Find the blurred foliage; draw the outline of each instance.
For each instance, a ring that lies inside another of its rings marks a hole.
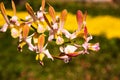
[[[107,39],[104,34],[99,36],[94,36],[93,42],[97,42],[96,41],[100,42],[101,51],[97,52],[94,53],[92,52],[91,51],[89,55],[81,55],[75,58],[69,63],[67,64],[62,61],[59,60],[51,61],[45,58],[44,60],[45,62],[45,66],[42,67],[35,59],[35,53],[31,52],[26,49],[28,47],[25,47],[22,53],[18,52],[16,48],[17,48],[17,40],[11,38],[9,34],[10,34],[9,30],[7,33],[0,33],[0,65],[0,79],[3,80],[107,80],[111,79],[112,80],[116,80],[120,79],[120,65],[119,61],[120,57],[120,39],[117,38]],[[55,44],[50,44],[52,45],[48,47],[53,51],[50,53],[55,54],[57,53],[56,46],[53,45]]]
[[[45,0],[47,1],[46,4],[46,11],[48,8],[48,4],[52,5],[55,9],[56,11],[60,11],[64,9],[66,9],[70,12],[74,14],[75,14],[77,10],[87,11],[85,10],[87,10],[89,14],[93,16],[102,15],[110,15],[118,17],[120,17],[120,3],[116,4],[118,3],[93,3],[77,2],[68,2],[70,1],[64,2],[53,0]],[[19,4],[18,1],[18,0],[14,0],[16,3],[17,8],[18,12],[20,10],[26,10],[25,8],[25,4],[26,2],[30,3],[30,4],[33,8],[35,11],[39,10],[39,9],[41,5],[41,0],[19,0]],[[7,8],[11,9],[11,4],[10,0],[1,0],[0,2],[4,2],[6,7]]]

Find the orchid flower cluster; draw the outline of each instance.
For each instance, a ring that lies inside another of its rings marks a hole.
[[[65,9],[61,12],[60,16],[56,16],[56,13],[54,9],[51,5],[49,5],[48,12],[45,11],[45,0],[42,0],[42,3],[39,11],[35,12],[34,11],[28,2],[27,4],[26,2],[26,9],[29,15],[25,17],[25,19],[18,18],[16,14],[16,8],[14,3],[13,0],[11,1],[14,14],[13,16],[10,16],[6,14],[6,10],[3,2],[0,3],[0,7],[1,13],[6,22],[0,30],[2,32],[6,32],[9,27],[11,34],[11,36],[14,38],[18,38],[18,49],[21,53],[24,46],[27,45],[29,50],[35,52],[36,54],[36,60],[39,60],[40,65],[44,65],[43,60],[45,56],[46,56],[52,60],[57,59],[63,60],[66,63],[68,63],[72,58],[73,57],[79,56],[81,54],[89,54],[89,50],[96,51],[97,51],[101,48],[99,48],[99,43],[91,43],[88,41],[92,40],[92,37],[88,32],[86,25],[86,20],[87,12],[84,13],[84,14],[79,10],[77,11],[76,18],[78,25],[78,29],[73,32],[72,33],[65,29],[64,30],[64,26],[67,16],[67,10]],[[59,45],[59,52],[57,55],[59,56],[52,55],[47,47],[48,46],[50,42],[54,42],[58,47]],[[48,20],[47,15],[50,15],[51,18],[49,19]],[[50,33],[46,35],[46,32]],[[75,40],[78,39],[77,41]]]

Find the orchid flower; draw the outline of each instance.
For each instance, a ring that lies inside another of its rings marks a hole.
[[[84,16],[82,12],[83,11],[78,10],[76,16],[77,21],[78,25],[78,29],[76,31],[71,34],[65,31],[63,32],[66,33],[66,37],[70,39],[72,39],[76,38],[81,35],[83,34],[83,30],[86,25],[86,20],[87,12],[85,12]]]
[[[6,22],[2,28],[1,27],[0,31],[5,32],[7,31],[7,28],[11,28],[11,36],[14,38],[16,38],[20,35],[21,31],[19,25],[20,27],[20,23],[18,21],[18,17],[16,15],[16,8],[14,3],[13,0],[12,1],[12,6],[14,14],[14,16],[13,16],[9,19],[8,19],[5,8],[3,3],[0,4],[0,7],[2,15],[4,18]]]
[[[94,43],[96,44],[90,43],[89,42],[91,39],[92,41],[92,36],[88,36],[88,33],[86,25],[84,28],[84,37],[85,41],[82,45],[85,50],[84,49],[84,53],[88,53],[88,54],[90,53],[86,50],[90,49],[88,50],[98,51],[100,49],[99,44],[100,43]]]
[[[36,30],[37,28],[37,32],[40,33],[44,33],[46,29],[44,23],[44,18],[43,14],[45,14],[44,10],[45,4],[45,0],[42,0],[42,5],[40,9],[36,14],[30,5],[28,4],[30,3],[26,3],[26,8],[30,16],[29,16],[25,18],[30,21],[31,25],[30,23],[31,26],[34,21],[34,25],[33,25]],[[33,19],[31,20],[28,19]]]
[[[66,63],[68,63],[72,58],[77,56],[81,54],[85,54],[85,53],[89,54],[88,50],[97,51],[100,49],[99,44],[100,43],[91,43],[88,41],[92,40],[92,36],[88,34],[87,28],[86,25],[86,19],[87,13],[86,11],[84,15],[82,12],[83,11],[78,10],[76,16],[77,21],[78,25],[78,29],[75,32],[71,33],[65,29],[64,30],[64,26],[67,16],[67,10],[65,9],[61,12],[60,16],[56,16],[56,13],[54,9],[50,4],[49,6],[48,13],[49,13],[51,18],[51,22],[50,23],[46,15],[45,8],[45,0],[42,0],[42,3],[39,11],[35,12],[34,11],[28,2],[27,4],[26,2],[26,9],[29,15],[28,16],[27,15],[25,20],[23,19],[18,18],[16,15],[16,9],[15,4],[12,0],[12,6],[14,14],[13,16],[10,16],[6,14],[6,10],[4,5],[1,1],[0,6],[1,13],[6,22],[0,30],[2,32],[6,32],[9,27],[10,29],[12,38],[19,38],[18,45],[18,50],[22,52],[23,47],[26,45],[27,45],[29,50],[34,52],[38,55],[36,55],[36,60],[39,60],[40,65],[44,65],[43,60],[45,56],[46,56],[52,60],[57,59],[63,60]],[[48,46],[50,41],[52,41],[55,40],[57,46],[58,44],[59,48],[59,52],[60,52],[59,56],[57,56],[51,55],[47,47]],[[76,41],[73,40],[80,39],[81,39],[82,36],[82,41],[78,42],[78,40]],[[45,35],[48,29],[49,35]],[[30,28],[34,29],[33,30],[30,34]],[[47,27],[45,23],[45,21],[47,23]],[[64,37],[66,38],[64,42]],[[45,40],[46,39],[48,40]]]
[[[19,37],[19,41],[18,50],[21,51],[22,51],[23,46],[27,43],[28,44],[30,39],[28,39],[28,36],[30,28],[28,25],[28,24],[23,23],[22,25],[21,23],[22,31]]]
[[[7,29],[10,24],[10,22],[7,16],[5,8],[4,3],[0,3],[0,7],[1,13],[4,18],[6,22],[4,25],[0,30],[0,31],[5,32],[6,32]]]
[[[60,50],[61,54],[57,57],[54,57],[54,58],[62,60],[66,63],[67,63],[73,58],[71,57],[75,57],[83,53],[83,51],[77,51],[79,52],[76,51],[78,48],[72,45],[67,45],[66,47],[62,47],[61,45]]]
[[[49,58],[53,60],[53,58],[49,52],[47,48],[46,50],[47,43],[46,45],[44,45],[45,41],[45,36],[46,35],[42,34],[38,37],[38,45],[37,43],[38,52],[36,56],[36,60],[40,60],[40,62],[42,62],[44,57],[45,57],[45,55]]]
[[[51,25],[50,23],[48,23],[50,28],[48,41],[53,41],[51,40],[56,39],[56,44],[59,44],[57,45],[65,43],[64,42],[64,38],[63,40],[62,35],[63,31],[65,31],[63,27],[64,27],[64,25],[67,15],[67,10],[63,10],[61,14],[60,18],[57,16],[55,16],[56,14],[54,9],[51,5],[49,8],[49,13],[52,19]],[[48,21],[47,20],[47,22],[48,22]]]

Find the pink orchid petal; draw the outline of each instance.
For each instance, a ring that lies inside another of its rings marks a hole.
[[[87,37],[86,42],[88,42],[94,38],[90,35],[91,36]]]
[[[88,49],[88,45],[89,45],[86,41],[83,45],[82,43],[83,48],[86,50]]]
[[[62,32],[68,39],[69,37],[70,39],[71,35],[67,30],[63,29]]]
[[[78,30],[80,30],[82,26],[83,22],[83,15],[82,11],[78,10],[76,16],[77,21],[78,25]]]
[[[94,51],[96,51],[100,50],[99,43],[95,43],[97,44],[89,44],[88,48],[89,46],[89,50],[90,49]]]
[[[52,41],[54,39],[54,35],[53,34],[49,35],[48,40],[48,41]]]

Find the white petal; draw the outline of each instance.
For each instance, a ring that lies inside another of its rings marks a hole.
[[[71,36],[71,35],[67,30],[63,29],[64,30],[61,30],[64,35],[68,38],[72,37]]]
[[[49,35],[48,40],[48,41],[52,41],[53,38],[54,40],[54,35]]]
[[[11,20],[13,21],[17,21],[18,19],[18,17],[16,16],[12,16]]]
[[[32,38],[31,36],[31,38],[27,38],[26,41],[26,42],[28,45],[29,50],[34,51],[35,49],[35,48],[31,42]]]
[[[87,37],[87,42],[88,42],[94,38],[92,36],[88,36],[90,37]]]
[[[54,60],[50,53],[49,53],[48,49],[43,51],[47,57],[53,60]]]
[[[58,24],[56,23],[54,23],[52,27],[54,28],[52,29],[58,29]]]
[[[64,49],[61,45],[60,48],[59,48],[62,53],[64,52]]]
[[[73,39],[77,37],[76,32],[75,32],[71,34],[70,39]]]
[[[68,54],[66,53],[71,53],[76,52],[74,51],[78,48],[76,47],[71,45],[67,45],[67,47],[65,47],[65,53]]]
[[[31,16],[29,15],[24,18],[27,20],[31,19]]]
[[[14,16],[9,20],[15,24],[15,25],[20,26],[20,23],[18,21],[18,17],[16,16]]]
[[[37,13],[37,18],[39,18],[43,17],[43,13],[39,11]]]
[[[7,28],[8,28],[8,24],[4,24],[2,28],[0,30],[2,32],[6,32]]]

